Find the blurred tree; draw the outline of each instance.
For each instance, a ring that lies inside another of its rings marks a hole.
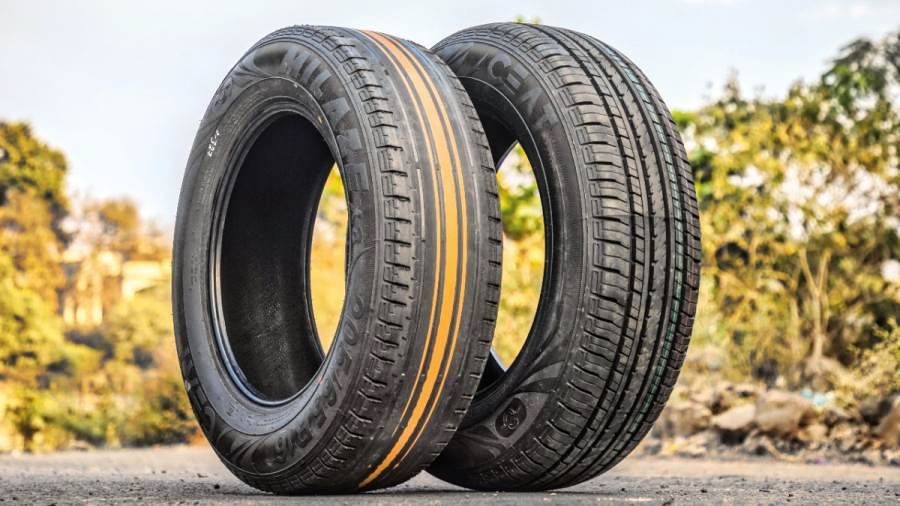
[[[22,450],[32,452],[35,448],[35,440],[38,434],[47,426],[50,410],[48,406],[50,399],[47,393],[20,385],[16,385],[12,390],[12,400],[7,407],[6,414],[22,440]]]
[[[65,237],[59,225],[67,210],[64,183],[66,163],[61,153],[47,146],[33,136],[26,124],[0,122],[0,380],[11,387],[9,404],[3,414],[19,432],[24,449],[32,449],[35,439],[52,417],[54,403],[48,391],[54,377],[66,374],[69,362],[69,347],[64,338],[61,322],[56,314],[58,291],[65,281],[60,260]]]
[[[26,123],[10,123],[0,121],[0,205],[5,205],[9,190],[29,193],[45,201],[53,217],[53,223],[56,231],[62,236],[58,228],[59,222],[65,215],[68,207],[68,201],[65,191],[65,178],[67,171],[67,164],[65,158],[61,152],[48,146],[36,138]]]
[[[313,310],[318,336],[323,349],[327,350],[330,346],[339,321],[344,302],[346,241],[348,218],[345,192],[337,166],[334,165],[327,179],[321,195],[314,228],[310,255],[311,275],[310,287]]]
[[[94,240],[96,248],[111,251],[122,255],[123,260],[163,260],[169,257],[170,241],[154,225],[143,218],[135,202],[128,198],[112,198],[88,203],[81,225],[91,226],[91,221],[96,219],[99,229]]]
[[[163,369],[143,384],[134,399],[132,407],[122,429],[123,443],[128,445],[141,446],[183,443],[191,438],[197,431],[196,422],[185,393],[183,382],[176,369]]]
[[[515,241],[531,235],[543,235],[544,231],[542,209],[536,181],[532,168],[528,159],[520,145],[516,144],[498,169],[498,187],[500,199],[501,213],[504,234]]]
[[[107,199],[96,204],[96,211],[102,227],[102,236],[106,242],[103,246],[114,251],[122,253],[125,259],[130,259],[140,250],[141,220],[136,204],[131,199]]]
[[[52,311],[56,310],[58,299],[58,291],[62,289],[65,279],[61,263],[61,254],[64,244],[55,228],[53,215],[47,202],[35,196],[33,192],[7,188],[4,205],[0,206],[0,251],[10,259],[13,267],[18,276],[20,286],[36,291]]]
[[[533,17],[529,18],[520,14],[513,17],[515,18],[512,20],[517,23],[541,24],[541,20],[537,17]]]
[[[793,85],[784,101],[744,98],[735,80],[729,81],[722,98],[695,113],[676,115],[684,133],[700,199],[704,247],[704,278],[711,286],[711,309],[722,323],[700,331],[705,337],[729,347],[743,371],[769,381],[786,372],[793,383],[810,381],[824,389],[835,382],[828,374],[841,370],[839,365],[853,365],[855,347],[871,347],[882,340],[890,317],[900,314],[900,280],[883,272],[900,259],[900,174],[897,149],[900,144],[900,106],[896,92],[900,84],[900,38],[896,33],[878,42],[858,40],[845,48],[818,82]]]
[[[168,283],[163,282],[161,288],[141,291],[128,300],[119,299],[100,328],[67,336],[56,306],[66,282],[61,258],[69,237],[62,228],[76,233],[84,254],[119,253],[124,260],[168,260],[169,246],[164,236],[142,219],[136,205],[125,198],[88,203],[78,216],[68,220],[69,203],[65,193],[66,164],[62,155],[33,137],[27,124],[0,123],[0,390],[6,399],[0,418],[18,433],[23,450],[59,447],[75,440],[108,445],[182,441],[195,429],[185,395],[171,386],[180,384],[177,361],[174,357]]]
[[[542,285],[545,256],[545,244],[542,208],[536,180],[530,163],[521,146],[517,143],[498,168],[497,176],[503,231],[503,256],[500,303],[493,346],[499,357],[507,365],[511,365],[529,334],[536,311]]]
[[[0,380],[12,380],[30,387],[35,387],[47,384],[45,374],[50,366],[55,364],[60,368],[59,361],[63,359],[64,336],[60,322],[45,299],[36,292],[22,285],[21,281],[27,275],[17,272],[8,256],[0,254]]]
[[[170,291],[167,283],[160,287],[139,293],[132,298],[120,300],[107,317],[99,330],[99,334],[109,343],[108,348],[112,350],[111,359],[136,366],[141,369],[149,369],[155,367],[153,352],[173,335],[171,316]]]

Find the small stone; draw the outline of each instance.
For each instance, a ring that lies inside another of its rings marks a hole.
[[[869,465],[875,466],[882,465],[884,462],[882,455],[882,452],[876,449],[870,449],[863,452],[862,457],[863,462]]]
[[[712,423],[713,427],[720,431],[737,435],[742,435],[747,433],[752,429],[755,416],[756,409],[753,404],[746,404],[733,407],[722,413],[712,418]]]
[[[771,456],[771,450],[772,446],[771,442],[766,435],[762,434],[757,431],[755,431],[746,437],[741,447],[742,451],[747,454],[757,456]]]
[[[882,441],[886,444],[893,447],[900,447],[900,396],[895,397],[891,408],[880,420],[875,432]]]
[[[797,438],[808,445],[812,448],[818,448],[821,444],[825,442],[828,435],[828,428],[825,424],[819,423],[815,423],[801,429],[797,434]]]
[[[851,421],[853,417],[850,412],[837,406],[829,405],[824,408],[822,415],[822,420],[825,425],[830,428],[842,423]]]
[[[692,401],[674,401],[669,403],[664,409],[656,426],[662,436],[690,436],[708,427],[711,416],[710,410],[703,403]]]
[[[878,425],[882,418],[891,411],[893,403],[893,399],[889,397],[870,397],[859,403],[859,412],[863,419],[868,424],[873,426]]]
[[[759,429],[766,433],[780,435],[795,435],[801,425],[815,418],[816,414],[815,408],[811,402],[800,395],[778,390],[770,390],[761,396],[757,401],[754,422]]]
[[[858,443],[862,435],[861,426],[847,422],[843,422],[832,428],[829,435],[830,440],[841,452],[847,452],[853,449]]]

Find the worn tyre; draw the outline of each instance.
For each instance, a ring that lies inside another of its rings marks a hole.
[[[649,430],[671,392],[686,352],[696,306],[700,252],[696,197],[684,149],[666,107],[642,72],[618,51],[591,37],[559,28],[518,24],[494,24],[463,30],[440,42],[435,49],[463,82],[480,116],[497,165],[516,142],[520,142],[534,169],[544,211],[546,255],[544,279],[533,326],[517,358],[506,371],[495,360],[488,364],[481,387],[460,430],[430,470],[440,478],[467,487],[489,490],[542,490],[570,486],[600,474],[624,458]]]
[[[294,27],[272,33],[254,46],[225,77],[202,120],[183,179],[174,244],[173,306],[178,352],[189,399],[205,435],[225,465],[247,484],[276,493],[346,492],[384,487],[404,481],[426,467],[450,440],[473,396],[490,342],[496,309],[500,247],[499,210],[490,154],[476,115],[461,85],[438,58],[420,46],[382,34],[326,27]],[[311,233],[324,180],[336,161],[345,184],[349,216],[345,302],[335,338],[327,354],[320,347],[310,302],[309,281]]]

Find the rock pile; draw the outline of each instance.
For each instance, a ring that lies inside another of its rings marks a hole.
[[[744,454],[770,456],[788,460],[817,461],[835,460],[900,466],[900,393],[862,402],[858,407],[840,407],[831,396],[809,392],[795,393],[752,384],[723,383],[715,386],[678,387],[641,449],[645,453],[698,457],[710,455]]]

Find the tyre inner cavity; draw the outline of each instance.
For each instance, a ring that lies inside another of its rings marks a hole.
[[[230,193],[223,205],[224,220],[219,237],[217,272],[220,347],[224,348],[223,358],[234,381],[254,400],[265,402],[283,401],[297,394],[314,376],[323,360],[310,301],[310,248],[319,199],[334,159],[323,137],[310,122],[297,114],[285,114],[273,120],[255,137],[236,173]]]

